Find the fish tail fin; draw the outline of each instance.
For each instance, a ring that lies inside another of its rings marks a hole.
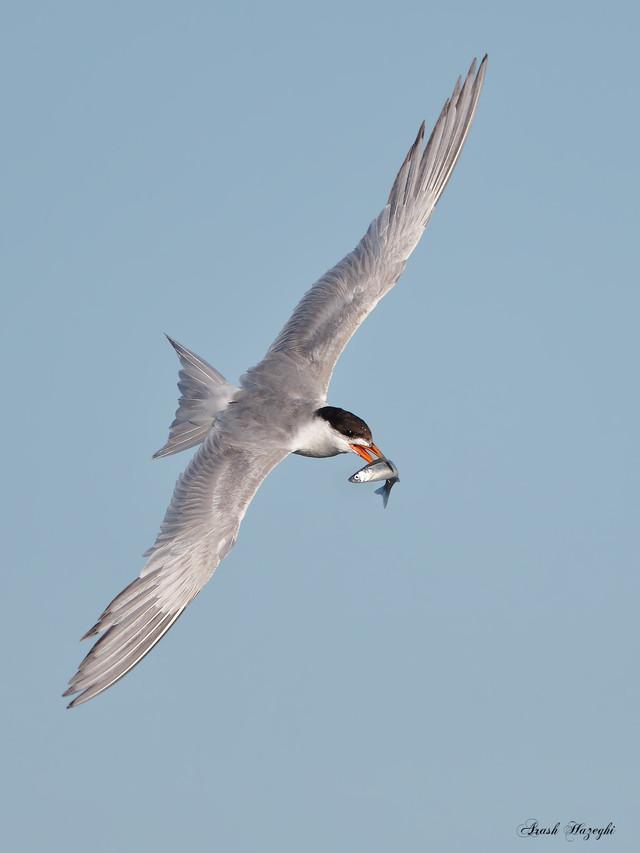
[[[375,490],[375,494],[381,494],[383,501],[383,505],[386,510],[389,498],[390,490],[387,486],[386,481],[381,487]]]

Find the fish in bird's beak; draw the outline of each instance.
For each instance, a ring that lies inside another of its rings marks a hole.
[[[372,442],[369,449],[361,445],[351,444],[350,446],[351,450],[363,458],[366,462],[370,463],[375,459],[371,452],[371,450],[380,458],[384,457],[382,453],[376,445]]]

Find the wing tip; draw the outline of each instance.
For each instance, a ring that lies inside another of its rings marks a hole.
[[[81,692],[75,687],[72,685],[62,693],[62,698],[66,698],[78,693],[66,706],[67,710],[75,707],[83,701],[82,699],[83,693]]]
[[[483,83],[487,68],[488,64],[488,53],[485,53],[475,74],[475,86],[481,87]]]

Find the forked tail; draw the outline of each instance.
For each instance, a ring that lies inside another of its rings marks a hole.
[[[153,458],[164,457],[192,447],[203,441],[215,418],[228,404],[238,391],[237,387],[231,384],[210,364],[168,336],[169,341],[176,351],[181,363],[178,386],[180,392],[179,405],[169,431],[169,437],[165,445],[153,455]]]

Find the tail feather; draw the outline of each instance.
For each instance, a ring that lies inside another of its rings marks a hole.
[[[235,395],[238,389],[227,381],[222,374],[203,359],[167,335],[169,341],[178,355],[181,365],[179,376],[178,387],[181,394],[175,418],[170,427],[169,437],[165,445],[154,454],[153,458],[164,457],[192,447],[203,441],[215,418],[227,405]]]

